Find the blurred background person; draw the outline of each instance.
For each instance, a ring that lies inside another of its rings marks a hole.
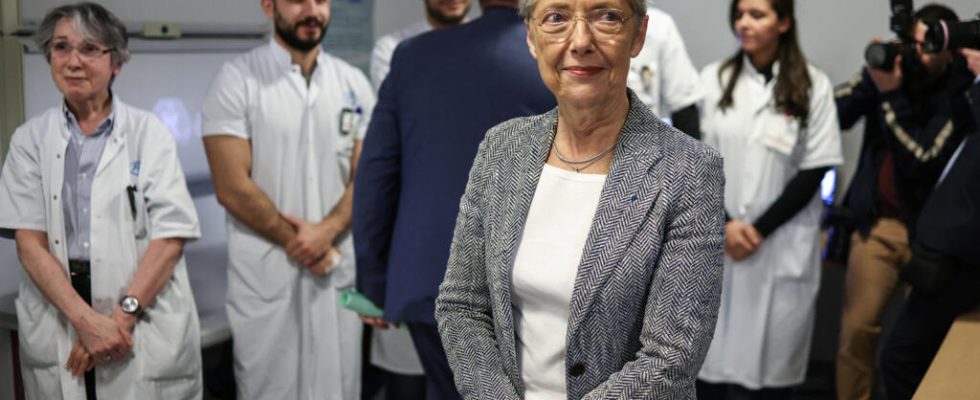
[[[470,167],[479,144],[490,127],[514,117],[539,113],[554,107],[554,98],[545,88],[527,49],[525,27],[516,11],[517,0],[484,0],[479,3],[483,11],[480,18],[456,28],[432,31],[406,40],[394,51],[390,73],[382,86],[366,139],[356,184],[353,233],[357,240],[358,290],[385,310],[383,318],[362,318],[375,328],[387,328],[391,322],[407,324],[426,375],[426,398],[444,400],[459,398],[434,320],[434,301],[446,270],[453,226]]]
[[[275,29],[268,43],[226,62],[211,84],[202,108],[202,133],[217,200],[227,210],[228,256],[228,288],[226,309],[233,338],[235,372],[238,398],[289,400],[326,399],[347,400],[360,398],[362,326],[355,313],[341,307],[338,295],[354,286],[356,273],[350,227],[354,177],[360,146],[375,99],[368,78],[359,70],[320,49],[330,21],[330,1],[261,0],[260,7]]]
[[[16,304],[21,371],[27,399],[145,399],[202,398],[200,331],[196,308],[182,254],[186,240],[200,237],[198,220],[177,155],[175,142],[166,127],[150,112],[131,107],[114,95],[110,87],[130,57],[126,27],[110,12],[93,2],[61,6],[47,12],[34,37],[50,66],[51,76],[64,101],[17,128],[0,179],[0,235],[15,239],[24,274]]]
[[[369,326],[366,330],[370,336],[370,341],[365,349],[369,352],[369,365],[377,368],[379,376],[375,379],[370,371],[364,378],[364,390],[362,396],[369,399],[381,386],[386,387],[385,395],[387,400],[411,399],[412,400],[424,398],[425,381],[423,368],[417,354],[408,331],[403,329],[374,329]],[[472,3],[468,0],[423,0],[426,18],[402,30],[382,36],[376,41],[371,56],[370,75],[372,85],[377,92],[390,70],[391,59],[397,45],[403,40],[431,30],[453,27],[465,23]],[[374,380],[381,380],[380,386]]]
[[[448,269],[438,297],[436,317],[460,391],[466,399],[653,399],[688,399],[694,397],[694,383],[712,334],[718,306],[723,252],[723,163],[716,152],[661,121],[626,85],[630,62],[643,48],[647,25],[644,0],[523,0],[520,7],[528,28],[527,42],[544,82],[558,100],[558,107],[545,114],[512,120],[491,129],[479,150],[459,210]]]
[[[856,173],[844,201],[853,228],[846,272],[840,338],[836,366],[837,396],[841,399],[870,400],[874,386],[875,357],[884,314],[895,292],[901,285],[900,272],[911,256],[909,240],[919,215],[940,174],[966,133],[975,129],[964,92],[972,82],[972,75],[954,72],[953,54],[947,50],[932,54],[923,50],[926,23],[959,21],[956,14],[945,6],[929,4],[916,11],[909,35],[916,44],[884,68],[866,67],[855,79],[838,87],[835,93],[841,129],[849,129],[863,118],[865,124],[863,143]]]
[[[370,79],[375,91],[379,90],[382,82],[390,70],[391,59],[395,49],[401,41],[431,30],[453,27],[465,23],[471,6],[471,0],[423,0],[427,19],[415,23],[406,28],[399,31],[387,34],[376,40],[371,54],[370,69]]]
[[[843,162],[838,124],[831,83],[825,74],[808,63],[799,45],[794,0],[732,0],[728,22],[741,47],[732,58],[706,66],[701,75],[706,92],[702,108],[702,128],[706,142],[717,149],[725,159],[727,227],[725,268],[721,307],[714,339],[699,377],[698,399],[782,399],[790,397],[793,387],[804,381],[809,355],[820,276],[820,220],[823,208],[817,191],[826,170]]]
[[[652,2],[648,1],[648,13],[649,23],[644,46],[639,55],[631,60],[627,84],[637,95],[656,115],[669,120],[673,126],[695,138],[701,138],[699,115],[697,105],[703,96],[699,75],[690,59],[683,40],[672,17],[660,9],[651,7]]]

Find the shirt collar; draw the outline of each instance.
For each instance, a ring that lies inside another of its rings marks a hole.
[[[103,134],[110,135],[114,124],[115,117],[115,113],[117,109],[117,100],[110,90],[111,104],[111,109],[110,113],[99,125],[91,137],[96,137]],[[81,136],[75,139],[85,138],[79,125],[76,117],[71,111],[67,104],[63,99],[62,108],[71,136]]]

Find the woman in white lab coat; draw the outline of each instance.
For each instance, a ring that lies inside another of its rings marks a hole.
[[[64,96],[64,102],[27,121],[15,131],[0,179],[0,235],[16,238],[19,259],[25,272],[16,302],[21,368],[27,399],[179,399],[202,397],[199,324],[182,254],[184,240],[200,236],[197,218],[178,159],[175,144],[163,124],[150,113],[123,104],[109,89],[128,57],[125,27],[103,7],[88,2],[56,8],[47,14],[35,38],[50,63],[52,79]]]
[[[702,109],[702,125],[705,141],[723,154],[726,179],[726,254],[722,300],[715,336],[699,376],[698,399],[753,398],[789,398],[793,386],[803,382],[808,358],[816,297],[820,281],[819,220],[822,211],[817,189],[826,170],[843,162],[832,88],[826,75],[807,63],[798,43],[793,0],[733,0],[730,9],[730,24],[741,45],[734,57],[708,66],[701,74],[706,93]]]

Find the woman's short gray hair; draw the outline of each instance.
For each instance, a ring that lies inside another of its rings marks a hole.
[[[520,0],[519,5],[519,13],[522,17],[527,18],[531,17],[531,15],[538,0]],[[646,0],[629,0],[630,6],[635,16],[641,18],[647,14],[647,7]]]
[[[78,32],[87,40],[101,44],[111,49],[112,65],[117,66],[121,65],[130,59],[130,54],[128,50],[128,38],[126,28],[117,17],[100,5],[88,2],[65,5],[53,9],[46,14],[34,38],[35,42],[44,53],[46,59],[50,64],[51,50],[50,46],[53,40],[56,27],[59,22],[67,18],[71,19]]]

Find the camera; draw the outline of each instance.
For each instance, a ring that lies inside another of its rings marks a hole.
[[[905,48],[911,48],[903,44],[910,44],[914,42],[911,34],[914,22],[914,12],[912,0],[891,0],[890,5],[891,16],[890,19],[890,28],[892,32],[896,33],[900,40],[886,43],[873,43],[868,46],[865,52],[865,59],[868,65],[872,68],[890,71],[893,69],[896,57],[903,53]]]
[[[928,28],[925,38],[924,46],[926,51],[932,53],[953,49],[966,48],[980,49],[980,19],[975,20],[949,24],[944,21],[927,24]]]

